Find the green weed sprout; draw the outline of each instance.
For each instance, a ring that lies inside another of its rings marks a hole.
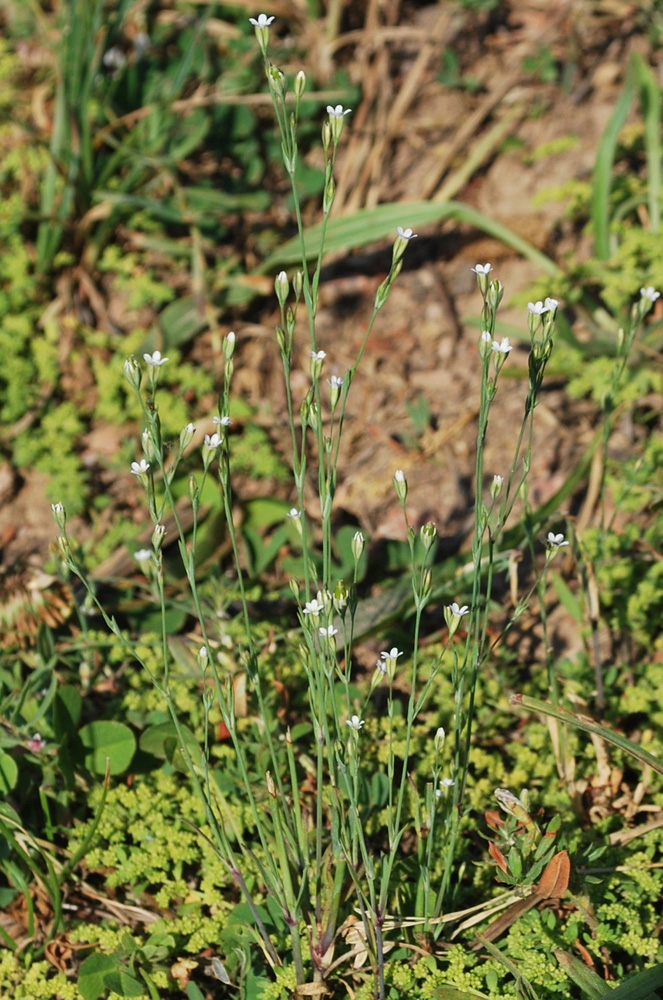
[[[358,572],[366,541],[359,531],[352,540],[354,567],[351,580],[335,579],[332,561],[332,521],[338,461],[348,396],[377,316],[387,301],[415,232],[398,226],[389,271],[376,293],[372,314],[354,360],[347,372],[324,379],[327,354],[317,341],[316,319],[325,234],[335,195],[334,169],[350,109],[330,105],[321,132],[326,161],[320,245],[315,255],[308,255],[297,184],[299,107],[307,80],[298,72],[290,101],[285,75],[267,58],[272,17],[252,18],[281,135],[283,162],[291,184],[301,248],[301,267],[291,276],[279,271],[274,284],[280,315],[275,335],[284,373],[295,501],[289,513],[303,553],[302,578],[290,581],[301,627],[295,640],[308,697],[309,737],[296,735],[274,714],[261,664],[248,600],[238,530],[233,521],[233,488],[229,446],[230,402],[237,344],[234,332],[223,339],[223,384],[213,433],[205,436],[201,452],[202,472],[188,479],[194,526],[187,537],[179,518],[173,486],[177,470],[194,437],[193,424],[184,427],[174,448],[166,450],[161,433],[158,396],[160,371],[169,360],[158,351],[125,361],[125,374],[143,414],[142,452],[130,469],[146,495],[153,529],[150,547],[136,553],[162,612],[160,672],[144,662],[135,643],[100,604],[69,539],[63,505],[53,506],[63,563],[82,582],[112,632],[147,672],[169,708],[179,750],[203,806],[214,847],[250,910],[263,955],[274,971],[283,964],[283,939],[288,939],[298,985],[326,981],[347,958],[371,963],[376,997],[385,997],[385,967],[394,912],[416,918],[428,939],[442,929],[441,913],[453,901],[455,866],[470,760],[477,684],[492,647],[488,634],[494,563],[505,525],[528,475],[536,400],[552,348],[557,302],[551,299],[529,305],[531,345],[529,387],[511,469],[493,477],[485,497],[484,454],[490,411],[511,347],[508,338],[495,338],[497,310],[504,291],[488,263],[474,268],[483,302],[483,328],[478,347],[482,375],[475,481],[475,526],[472,546],[473,580],[467,604],[452,603],[443,611],[449,635],[441,654],[424,656],[419,645],[423,613],[430,603],[436,527],[428,523],[417,531],[407,516],[408,483],[402,470],[394,471],[393,486],[403,513],[411,558],[414,607],[411,649],[385,648],[358,698],[353,658]],[[168,510],[175,518],[181,557],[203,638],[197,654],[207,722],[215,699],[232,744],[254,835],[251,841],[239,832],[212,763],[208,741],[199,747],[180,721],[170,690],[172,662],[168,644],[163,558],[164,516]],[[200,497],[212,477],[218,478],[233,555],[245,631],[241,658],[258,711],[252,737],[238,722],[233,684],[222,671],[206,621],[195,573]],[[450,668],[455,697],[448,751],[444,728],[422,741],[437,674]],[[385,790],[378,820],[366,790],[375,776],[376,760],[370,734],[375,732],[374,694],[384,691],[386,741]],[[292,379],[294,337],[299,310],[304,309],[309,341],[309,387],[302,400],[296,397]],[[402,887],[403,839],[408,830],[417,833],[416,873],[412,887]],[[430,760],[429,780],[421,794],[412,775],[423,747]],[[275,904],[281,923],[269,928],[259,904],[265,892]],[[256,745],[269,761],[261,785],[254,782]],[[566,541],[551,531],[544,568]],[[307,510],[306,483],[317,481],[316,511]],[[353,932],[351,953],[338,955],[341,938]],[[409,664],[405,683],[396,684],[400,661]],[[520,603],[506,626],[510,628],[525,608]],[[312,513],[321,525],[318,538],[314,534]],[[314,794],[304,792],[305,780],[313,782]]]

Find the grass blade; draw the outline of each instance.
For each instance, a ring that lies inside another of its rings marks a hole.
[[[610,236],[610,197],[618,136],[624,124],[634,96],[634,73],[629,71],[623,91],[602,137],[598,147],[593,176],[593,189],[591,213],[594,241],[595,255],[600,260],[607,260],[611,255]]]
[[[436,224],[447,219],[472,226],[499,240],[534,263],[546,274],[557,275],[561,271],[554,262],[513,231],[478,211],[459,202],[449,201],[442,203],[420,201],[381,205],[368,209],[360,210],[353,215],[330,221],[327,225],[325,237],[325,253],[343,252],[389,238],[394,238],[397,226],[419,227]],[[267,273],[275,269],[302,263],[301,241],[296,237],[288,242],[261,264],[256,273]],[[317,255],[323,228],[317,224],[304,232],[304,243],[307,257]]]
[[[587,718],[576,715],[564,709],[556,707],[537,699],[522,695],[513,695],[510,702],[514,705],[521,706],[540,714],[554,718],[559,721],[585,732],[597,735],[609,743],[613,744],[658,773],[663,775],[663,761],[646,751],[636,744],[610,729]]]

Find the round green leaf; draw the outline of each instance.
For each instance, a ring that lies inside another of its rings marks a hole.
[[[111,774],[120,774],[127,770],[136,750],[136,742],[133,732],[125,725],[119,722],[99,720],[82,727],[78,735],[78,742],[85,767],[98,774],[105,774],[108,760]]]

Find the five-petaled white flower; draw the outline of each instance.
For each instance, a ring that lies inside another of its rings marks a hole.
[[[140,549],[135,552],[133,556],[136,561],[140,563],[151,561],[153,555],[152,550],[148,549]]]
[[[492,351],[499,354],[506,355],[512,350],[512,345],[511,345],[508,337],[503,337],[500,341],[494,340],[492,343]]]
[[[326,627],[320,627],[318,631],[321,637],[326,638],[330,638],[334,636],[338,633],[337,629],[330,625]]]
[[[460,606],[456,602],[452,602],[452,604],[448,606],[453,616],[460,618],[469,613],[470,608],[466,605]]]
[[[539,300],[536,303],[529,302],[527,308],[528,312],[534,315],[541,316],[550,309],[543,301]]]
[[[551,548],[558,548],[569,545],[569,542],[564,537],[564,533],[559,533],[549,532],[546,541],[547,545]]]
[[[275,18],[272,16],[268,16],[262,12],[257,19],[252,17],[249,18],[250,23],[254,26],[258,28],[262,28],[269,27]]]
[[[150,463],[145,460],[146,459],[141,459],[140,462],[135,462],[135,461],[131,463],[131,473],[137,476],[146,474],[150,467]]]
[[[399,483],[405,483],[405,477],[404,473],[402,469],[397,469],[394,474],[394,480]]]
[[[403,651],[399,651],[397,647],[393,647],[388,651],[383,651],[379,654],[381,658],[385,663],[390,662],[396,663],[395,662],[398,658],[403,655]]]
[[[489,263],[484,264],[486,265],[478,264],[470,270],[479,275],[486,275],[490,273],[492,269],[492,265]]]
[[[344,380],[342,376],[332,375],[328,381],[332,389],[337,391],[341,389],[343,385]]]
[[[219,447],[221,443],[221,438],[218,433],[214,433],[211,435],[205,435],[204,443],[208,448],[215,449]]]
[[[351,730],[358,733],[361,728],[364,724],[364,721],[360,719],[357,715],[353,715],[349,720],[346,720],[346,725],[350,727]]]
[[[316,362],[320,362],[324,361],[327,355],[323,349],[318,351],[311,351],[311,357],[312,361]]]
[[[162,357],[160,350],[155,350],[152,354],[146,353],[142,356],[149,367],[160,367],[166,363],[169,359],[168,357]]]
[[[214,416],[212,419],[212,423],[218,426],[229,427],[232,423],[232,419],[228,416]]]
[[[342,105],[339,104],[334,107],[332,106],[327,106],[326,110],[330,117],[331,118],[341,119],[352,112],[352,109],[344,109]]]
[[[292,507],[287,513],[288,517],[294,520],[298,520],[301,516],[302,512],[298,508]]]
[[[660,293],[652,286],[648,286],[646,287],[642,287],[640,290],[641,297],[653,303],[660,297]]]
[[[303,614],[310,614],[317,618],[324,610],[324,605],[314,598],[310,601],[306,602],[303,610]]]
[[[556,310],[559,304],[558,300],[552,297],[545,297],[544,304],[547,310],[553,312]]]
[[[408,241],[414,238],[417,238],[418,234],[414,233],[412,229],[410,228],[403,229],[403,228],[399,226],[396,231],[398,236],[402,239]]]

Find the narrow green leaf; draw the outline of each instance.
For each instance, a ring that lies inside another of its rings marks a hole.
[[[612,991],[610,986],[595,972],[587,966],[577,957],[560,949],[555,949],[553,953],[560,965],[569,977],[582,991],[590,1000],[598,1000],[607,993]]]
[[[332,220],[326,226],[324,254],[345,251],[389,238],[395,239],[397,226],[406,226],[414,229],[435,224],[448,219],[473,226],[500,241],[533,262],[546,274],[553,275],[560,273],[556,264],[521,237],[508,228],[469,206],[453,201],[443,203],[427,202],[405,202],[381,205],[361,210],[350,216]],[[302,251],[300,240],[297,236],[267,258],[257,270],[258,274],[301,263]],[[317,224],[304,232],[304,244],[307,260],[311,259],[318,254],[323,225]]]
[[[629,978],[611,991],[610,1000],[658,1000],[653,991],[658,991],[663,985],[663,963],[641,972]]]
[[[607,260],[611,254],[610,239],[610,196],[618,136],[626,120],[634,95],[634,73],[629,72],[623,91],[600,141],[596,157],[593,176],[591,213],[595,252],[596,257],[600,260]]]
[[[512,695],[510,704],[524,707],[534,712],[554,718],[561,722],[583,731],[597,735],[606,741],[618,747],[645,765],[650,767],[659,774],[663,774],[663,761],[656,757],[626,738],[602,725],[537,699],[522,695]]]

